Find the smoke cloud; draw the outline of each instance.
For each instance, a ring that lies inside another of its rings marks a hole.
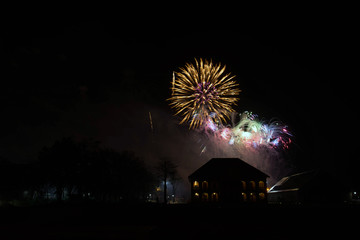
[[[162,107],[143,104],[132,104],[127,105],[108,107],[99,121],[98,126],[100,135],[99,139],[105,147],[113,148],[119,151],[126,150],[134,151],[137,155],[143,159],[149,168],[153,168],[157,161],[163,157],[168,157],[178,166],[178,170],[182,180],[178,192],[186,198],[189,198],[190,190],[190,186],[188,180],[189,175],[204,164],[209,160],[216,157],[223,158],[234,157],[239,158],[269,175],[268,184],[272,185],[291,170],[282,152],[266,148],[252,149],[242,148],[240,149],[223,141],[219,141],[215,137],[200,130],[190,130],[186,124],[178,125],[179,120],[177,116],[173,116],[170,110],[166,106]]]

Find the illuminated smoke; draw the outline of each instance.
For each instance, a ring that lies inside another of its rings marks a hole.
[[[288,149],[292,141],[291,139],[292,135],[287,126],[278,120],[267,121],[260,121],[256,114],[247,111],[239,115],[240,120],[232,126],[225,126],[221,124],[217,124],[209,117],[202,129],[197,130],[198,136],[202,143],[200,151],[200,155],[205,156],[209,156],[209,158],[218,157],[237,157],[258,168],[271,176],[270,184],[277,180],[287,169],[284,168],[285,162],[283,155],[284,151]]]

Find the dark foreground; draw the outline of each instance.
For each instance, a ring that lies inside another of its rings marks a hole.
[[[349,237],[358,237],[359,228],[360,206],[291,206],[233,207],[203,207],[187,205],[171,205],[166,207],[154,205],[135,205],[129,206],[88,204],[86,205],[61,205],[20,208],[0,208],[0,239],[86,239],[232,239],[306,239],[338,237],[342,239]]]

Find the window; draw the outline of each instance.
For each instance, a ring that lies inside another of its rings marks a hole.
[[[241,186],[243,190],[246,190],[246,182],[245,181],[241,181]]]
[[[194,189],[198,189],[199,187],[199,182],[198,181],[194,181],[193,183],[193,187]]]
[[[246,193],[242,192],[242,201],[246,202],[247,201],[247,197]]]
[[[252,202],[256,202],[256,197],[255,193],[250,193],[250,201]]]
[[[252,190],[255,190],[255,182],[254,181],[250,181],[249,183]]]
[[[208,182],[207,181],[203,181],[202,184],[202,190],[205,191],[208,189]]]
[[[218,202],[218,193],[214,192],[213,192],[211,196],[211,201],[214,202]]]
[[[265,194],[261,192],[260,194],[259,192],[259,200],[264,200],[265,198]]]
[[[263,181],[259,181],[258,185],[259,184],[258,186],[260,187],[258,188],[264,190],[265,188],[265,183]]]
[[[194,196],[195,199],[199,199],[199,193],[195,193]]]
[[[203,193],[202,196],[202,201],[207,202],[209,199],[208,193]]]

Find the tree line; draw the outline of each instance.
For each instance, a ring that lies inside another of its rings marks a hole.
[[[99,147],[99,142],[89,141],[76,142],[71,138],[66,138],[57,141],[50,147],[45,147],[39,152],[37,160],[26,164],[15,164],[4,160],[0,161],[0,201],[10,201],[16,199],[29,200],[37,202],[46,201],[62,201],[66,200],[81,201],[87,200],[119,202],[141,202],[146,201],[147,197],[162,181],[177,180],[179,179],[176,173],[176,166],[173,164],[171,170],[168,166],[165,170],[162,164],[165,161],[160,159],[158,164],[152,169],[145,165],[145,163],[132,152],[128,151],[118,152],[112,149]],[[164,192],[166,192],[166,184],[164,184]],[[166,203],[166,197],[164,194],[164,200]],[[170,160],[166,159],[168,165]]]

